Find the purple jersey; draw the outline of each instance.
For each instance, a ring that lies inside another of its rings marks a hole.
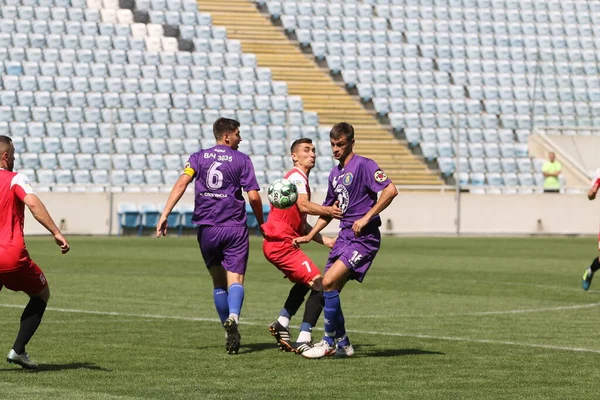
[[[249,157],[245,154],[224,145],[217,145],[211,148],[201,150],[190,156],[184,172],[195,179],[195,208],[192,222],[197,225],[214,226],[246,226],[245,200],[242,195],[242,188],[247,192],[251,190],[260,190],[256,179],[253,166]]]
[[[330,206],[337,200],[342,211],[343,215],[340,225],[341,229],[351,228],[354,222],[364,216],[377,202],[377,194],[392,182],[373,160],[354,154],[348,163],[343,167],[338,165],[333,168],[329,176],[329,182],[327,195],[323,205]],[[379,215],[373,217],[369,225],[374,224],[378,226],[382,225]]]

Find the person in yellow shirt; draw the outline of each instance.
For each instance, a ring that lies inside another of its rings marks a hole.
[[[544,178],[544,185],[543,183],[544,192],[559,193],[561,186],[561,184],[559,180],[559,176],[562,170],[562,166],[560,162],[556,161],[556,157],[554,152],[550,152],[548,158],[550,159],[544,163],[542,167],[542,170]]]

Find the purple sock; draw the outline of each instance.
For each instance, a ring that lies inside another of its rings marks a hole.
[[[324,322],[325,334],[324,338],[330,345],[334,345],[334,339],[336,332],[339,316],[339,312],[341,308],[340,300],[339,295],[339,291],[333,290],[334,291],[325,292],[323,293],[324,297]]]
[[[229,313],[232,314],[240,315],[243,302],[244,298],[244,287],[238,283],[233,283],[229,288],[228,293]]]
[[[213,296],[216,309],[220,319],[222,323],[228,318],[229,312],[228,295],[224,288],[215,288],[213,291]]]

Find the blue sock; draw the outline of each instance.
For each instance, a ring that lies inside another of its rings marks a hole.
[[[282,308],[279,315],[280,316],[284,317],[288,319],[291,319],[291,316],[287,309],[283,308]]]
[[[220,319],[222,323],[228,318],[229,312],[228,295],[224,288],[215,288],[213,291],[213,296],[216,309]]]
[[[325,292],[323,293],[324,297],[324,317],[325,325],[324,323],[325,333],[324,339],[331,345],[335,344],[334,343],[334,339],[338,322],[338,317],[341,307],[339,295],[339,291],[333,290],[334,291]]]
[[[300,331],[305,332],[312,332],[313,327],[310,323],[306,322],[302,322],[300,326]]]
[[[343,312],[340,308],[340,311],[338,315],[338,323],[336,327],[336,333],[335,338],[337,339],[341,339],[340,342],[343,345],[347,345],[349,344],[349,340],[346,335],[345,323],[345,319],[343,313]]]
[[[244,297],[244,288],[240,283],[235,283],[229,286],[228,292],[228,296],[229,312],[231,314],[240,315]]]

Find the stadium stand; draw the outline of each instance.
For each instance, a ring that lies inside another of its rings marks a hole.
[[[255,132],[258,140],[278,139],[288,142],[304,132],[314,132],[315,140],[319,121],[317,114],[304,112],[301,97],[288,95],[286,83],[272,80],[270,70],[258,67],[254,54],[242,53],[239,41],[228,39],[225,28],[212,25],[210,14],[199,12],[194,0],[121,2],[126,8],[119,8],[120,3],[110,0],[7,1],[0,5],[3,26],[0,30],[0,70],[2,74],[0,93],[0,133],[12,136],[19,153],[18,168],[28,172],[40,191],[67,188],[77,191],[89,185],[110,185],[113,191],[155,191],[173,183],[182,167],[188,154],[213,143],[211,124],[221,115],[241,120],[247,152],[255,150],[273,160],[272,167],[282,166],[274,157],[281,157],[287,145],[270,148],[251,144]],[[266,183],[266,170],[259,170],[262,183]],[[326,165],[331,165],[331,155],[323,155]]]
[[[541,2],[529,0],[424,0],[417,3],[403,0],[351,0],[340,2],[256,0],[258,7],[249,0],[173,0],[5,0],[0,3],[0,133],[12,136],[19,155],[16,166],[37,182],[38,190],[71,190],[158,191],[173,183],[189,152],[212,143],[211,124],[219,115],[237,118],[243,125],[242,149],[256,160],[258,180],[264,185],[290,166],[284,150],[297,136],[313,137],[320,153],[312,184],[323,184],[333,161],[329,155],[327,132],[333,123],[346,119],[357,127],[357,152],[375,158],[398,184],[439,184],[443,182],[423,161],[437,164],[441,178],[453,177],[464,185],[517,186],[526,192],[541,182],[540,161],[531,158],[526,142],[533,129],[570,134],[564,127],[576,127],[581,134],[596,134],[600,121],[600,83],[597,60],[599,7],[596,3],[573,0]],[[393,139],[392,130],[403,139]],[[260,11],[269,12],[271,21]]]
[[[379,115],[387,117],[394,130],[404,135],[411,146],[420,148],[426,159],[437,161],[443,175],[450,176],[456,169],[454,157],[461,155],[460,183],[475,185],[522,185],[525,190],[540,183],[539,163],[532,162],[527,151],[527,139],[534,127],[600,127],[600,87],[597,52],[599,30],[595,26],[600,16],[599,3],[582,1],[482,0],[426,0],[415,2],[399,0],[329,2],[293,1],[257,1],[265,6],[273,19],[280,21],[284,28],[318,59],[325,61],[333,74],[341,76],[347,88],[356,90],[363,102],[371,102]],[[479,157],[500,157],[499,162],[486,160],[482,169]]]

